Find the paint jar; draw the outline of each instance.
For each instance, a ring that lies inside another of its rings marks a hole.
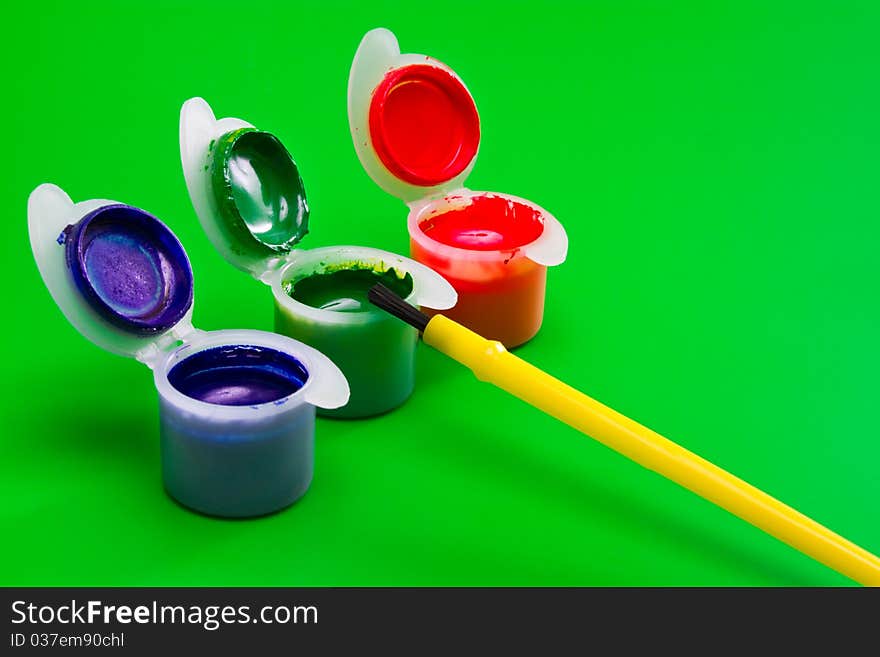
[[[510,195],[466,189],[463,184],[474,166],[480,142],[480,121],[473,98],[459,77],[446,65],[423,55],[401,54],[396,37],[386,29],[374,29],[365,35],[355,56],[348,84],[348,112],[354,147],[365,170],[383,190],[403,200],[409,207],[408,225],[412,257],[442,274],[458,291],[458,304],[446,314],[487,338],[499,340],[509,348],[526,342],[536,334],[542,324],[547,268],[564,262],[568,243],[564,228],[550,213],[530,201]]]
[[[455,305],[456,291],[442,276],[414,260],[376,249],[356,246],[337,246],[308,250],[295,248],[308,230],[309,212],[303,182],[293,158],[278,138],[236,118],[216,119],[209,105],[202,98],[192,98],[181,109],[180,141],[183,170],[192,203],[206,234],[221,254],[232,264],[270,286],[275,303],[275,331],[311,345],[329,356],[345,374],[352,392],[347,405],[334,409],[318,409],[322,415],[352,418],[373,416],[400,406],[410,395],[414,385],[414,363],[417,331],[376,309],[367,300],[367,291],[378,281],[390,286],[411,303],[439,311]]]
[[[245,330],[200,331],[192,326],[193,280],[189,259],[175,235],[159,220],[139,208],[107,200],[90,200],[74,204],[58,186],[44,184],[33,190],[28,202],[30,244],[46,287],[71,324],[96,345],[114,353],[135,358],[152,369],[160,403],[160,445],[163,480],[167,492],[182,505],[206,514],[228,517],[243,517],[267,514],[290,505],[305,493],[313,475],[315,407],[336,407],[346,404],[349,388],[340,370],[321,352],[289,338],[261,331]]]

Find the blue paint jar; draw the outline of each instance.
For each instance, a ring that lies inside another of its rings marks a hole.
[[[45,183],[34,190],[29,198],[28,215],[31,246],[45,284],[68,320],[88,339],[108,351],[135,358],[152,368],[159,399],[162,474],[166,491],[182,505],[206,514],[228,517],[245,517],[267,514],[290,505],[305,493],[313,477],[315,408],[343,407],[349,396],[348,384],[339,369],[322,353],[302,343],[277,334],[250,330],[201,331],[192,326],[193,281],[190,263],[180,242],[162,222],[139,208],[106,200],[90,200],[74,204],[60,188]]]

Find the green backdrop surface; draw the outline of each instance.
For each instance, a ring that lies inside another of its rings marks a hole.
[[[220,521],[185,511],[164,494],[160,482],[156,396],[146,367],[93,347],[68,325],[42,285],[26,239],[26,197],[45,180],[61,185],[75,200],[106,197],[141,206],[167,222],[188,250],[196,276],[194,321],[199,328],[272,328],[270,292],[223,261],[201,231],[186,194],[178,156],[178,111],[183,100],[201,94],[220,115],[242,117],[282,138],[300,165],[314,213],[306,247],[358,243],[406,253],[405,207],[375,186],[358,164],[348,132],[345,95],[350,60],[363,32],[380,25],[395,30],[404,51],[428,53],[451,65],[471,88],[482,117],[482,147],[468,186],[526,197],[552,210],[570,233],[569,261],[550,272],[544,329],[518,354],[771,493],[870,550],[880,551],[880,433],[877,420],[880,103],[880,6],[876,3],[684,3],[638,2],[425,4],[305,2],[20,3],[7,9],[2,29],[3,141],[3,389],[0,398],[0,585],[841,585],[849,582],[734,517],[485,384],[451,361],[420,344],[417,391],[402,409],[367,421],[319,420],[314,484],[303,500],[282,513],[249,521]]]

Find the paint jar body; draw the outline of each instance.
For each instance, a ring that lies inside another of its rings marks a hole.
[[[213,347],[234,348],[244,345],[277,343],[281,348],[291,341],[276,335],[255,331],[218,331],[206,333],[175,351],[153,369],[160,402],[160,451],[164,486],[170,496],[186,507],[210,515],[226,517],[249,517],[267,514],[289,506],[305,493],[312,481],[314,457],[315,406],[304,399],[302,391],[274,402],[249,405],[227,405],[211,403],[192,397],[174,381],[174,367]],[[307,371],[317,364],[303,360],[306,379],[321,372]],[[267,336],[261,341],[255,336]]]
[[[194,418],[164,399],[160,399],[160,445],[163,480],[166,491],[184,506],[206,514],[225,517],[247,517],[263,515],[282,509],[292,504],[306,492],[312,480],[314,456],[315,407],[306,403],[263,422],[216,422],[202,417]]]
[[[524,200],[505,195],[463,191],[458,194],[417,204],[412,207],[408,221],[411,257],[441,274],[458,292],[457,305],[443,314],[489,339],[501,341],[508,349],[525,343],[537,334],[542,324],[546,286],[547,266],[532,259],[530,250],[539,240],[546,239],[542,217],[543,210]],[[499,204],[500,219],[482,216],[455,224],[460,219],[451,215],[470,208],[483,198]],[[514,205],[525,209],[535,225],[516,234],[516,223],[507,208]],[[434,237],[442,232],[443,238]],[[506,234],[512,225],[514,230]]]
[[[300,252],[284,269],[272,286],[275,305],[275,332],[303,342],[326,354],[342,371],[349,383],[350,395],[348,404],[338,409],[319,409],[318,413],[327,417],[356,418],[372,416],[389,411],[403,404],[411,394],[414,386],[415,351],[419,335],[415,329],[364,301],[359,310],[352,312],[337,311],[313,307],[294,299],[290,293],[290,282],[317,275],[328,268],[351,267],[392,266],[401,274],[412,274],[413,286],[424,282],[425,273],[407,271],[407,259],[365,247],[342,247]]]
[[[380,414],[398,407],[408,399],[414,387],[414,365],[417,331],[404,323],[378,310],[369,312],[367,321],[351,324],[325,323],[293,313],[285,304],[275,302],[275,330],[279,333],[304,342],[323,352],[340,367],[349,383],[351,395],[347,405],[337,409],[320,409],[320,414],[327,417],[356,418]]]
[[[477,261],[469,259],[458,260],[425,248],[413,240],[410,250],[413,258],[437,271],[451,283],[458,293],[458,304],[443,314],[487,338],[500,341],[509,348],[523,344],[536,335],[542,325],[546,282],[546,267],[537,264],[522,256],[508,259],[508,255],[501,254],[494,260],[481,259]],[[435,314],[428,309],[425,314]]]

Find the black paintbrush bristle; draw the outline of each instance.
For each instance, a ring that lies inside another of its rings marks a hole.
[[[370,302],[385,311],[409,324],[423,333],[430,319],[417,308],[408,303],[385,285],[378,283],[368,290],[368,298]]]

